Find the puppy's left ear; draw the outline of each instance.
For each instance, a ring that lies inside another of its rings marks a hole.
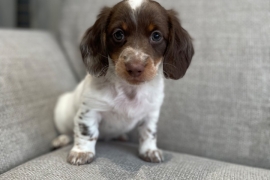
[[[108,68],[108,57],[106,43],[106,28],[108,21],[108,19],[110,15],[111,9],[107,7],[104,7],[101,11],[97,18],[97,19],[94,25],[88,29],[84,35],[80,45],[80,48],[83,61],[88,71],[91,75],[99,77],[101,76],[105,76]]]
[[[168,13],[169,21],[169,26],[170,32],[167,47],[164,58],[163,65],[164,76],[167,78],[174,79],[176,80],[182,78],[185,74],[191,62],[194,52],[192,41],[191,37],[190,36],[186,30],[181,27],[179,19],[177,18],[177,14],[176,12],[172,10],[168,10],[167,13]]]

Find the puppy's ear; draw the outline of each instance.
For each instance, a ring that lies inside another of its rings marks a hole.
[[[163,65],[164,75],[167,78],[174,79],[178,79],[182,78],[185,74],[187,69],[188,68],[194,54],[194,51],[191,37],[190,36],[186,30],[181,27],[179,20],[176,16],[178,16],[176,12],[172,10],[168,10],[169,22],[169,29],[170,29],[168,42],[167,47],[167,49],[165,53]]]
[[[107,7],[104,7],[101,11],[97,18],[97,19],[94,25],[88,29],[84,35],[80,45],[80,48],[83,61],[88,71],[91,75],[99,77],[101,76],[105,76],[108,68],[108,56],[106,46],[106,28],[108,21],[108,19],[110,15],[111,9]]]

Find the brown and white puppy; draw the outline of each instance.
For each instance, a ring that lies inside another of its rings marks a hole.
[[[124,134],[137,127],[139,132],[139,155],[143,160],[151,162],[163,162],[163,157],[162,152],[156,147],[157,135],[157,124],[164,95],[164,78],[178,79],[184,76],[194,53],[192,42],[190,37],[186,30],[182,28],[174,10],[165,10],[159,3],[149,0],[124,0],[117,4],[111,8],[106,7],[102,9],[94,25],[86,31],[81,43],[81,52],[84,63],[89,73],[73,92],[67,93],[60,97],[56,106],[55,113],[55,122],[58,129],[61,134],[71,135],[74,129],[74,145],[68,156],[67,161],[72,164],[79,165],[89,163],[94,159],[95,153],[95,147],[97,139],[110,139],[119,137]],[[54,141],[54,146],[60,146],[66,144],[69,140],[65,136],[61,136]]]

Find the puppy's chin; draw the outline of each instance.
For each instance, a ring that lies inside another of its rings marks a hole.
[[[130,76],[126,73],[116,73],[119,78],[123,80],[122,81],[128,84],[133,85],[139,85],[144,83],[148,81],[141,77],[132,77]]]
[[[144,83],[148,81],[145,81],[145,80],[138,78],[129,78],[124,80],[126,81],[126,82],[132,85],[139,85]]]
[[[137,77],[133,77],[127,74],[128,73],[119,74],[117,73],[120,78],[127,83],[131,85],[140,85],[148,82],[153,80],[156,75],[156,73],[151,74],[147,73],[140,75],[142,76]]]

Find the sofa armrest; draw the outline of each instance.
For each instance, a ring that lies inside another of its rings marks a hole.
[[[57,135],[53,121],[53,109],[58,96],[65,91],[70,90],[74,87],[76,82],[73,74],[69,67],[65,58],[53,36],[46,32],[32,31],[8,30],[0,30],[0,125],[0,174],[30,159],[50,151],[50,141]]]

